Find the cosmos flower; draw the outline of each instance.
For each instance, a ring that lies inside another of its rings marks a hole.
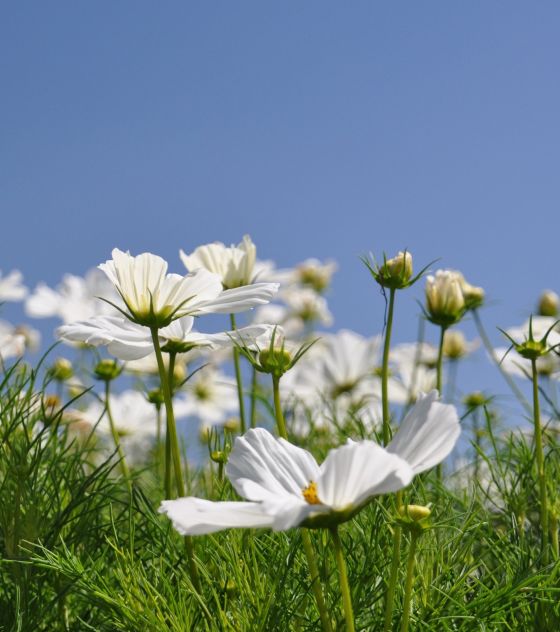
[[[248,501],[242,502],[217,502],[191,497],[163,501],[159,511],[167,514],[180,534],[195,535],[215,532],[226,528],[241,527],[249,528],[267,527],[280,532],[300,525],[308,527],[327,527],[349,520],[375,496],[399,490],[407,486],[415,475],[442,461],[454,447],[460,432],[459,421],[454,407],[437,402],[437,391],[422,397],[409,413],[387,449],[371,441],[350,442],[331,451],[320,467],[309,452],[273,435],[263,429],[251,429],[242,437],[237,437],[226,467],[226,473],[236,491]]]

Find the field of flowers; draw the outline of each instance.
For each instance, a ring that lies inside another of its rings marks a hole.
[[[38,333],[29,325],[0,324],[0,630],[255,631],[560,630],[560,565],[559,561],[560,469],[557,381],[560,371],[559,296],[543,291],[532,316],[519,326],[503,330],[503,347],[493,349],[483,324],[485,293],[457,271],[417,265],[410,252],[363,258],[356,285],[381,294],[384,329],[369,339],[345,329],[325,334],[333,319],[326,301],[336,263],[310,259],[288,270],[258,259],[254,243],[247,235],[236,247],[214,242],[180,254],[181,269],[170,274],[167,261],[149,252],[135,256],[114,248],[111,258],[83,278],[66,274],[58,287],[26,288],[18,270],[0,277],[0,302],[23,301],[28,318],[58,317],[57,345],[32,364],[27,352],[38,344]],[[456,368],[474,351],[480,353],[509,391],[518,411],[515,415],[489,392],[463,393]],[[394,318],[402,292],[417,292],[421,325],[417,340],[404,344],[392,343]],[[468,319],[477,327],[478,339],[468,342],[460,326]],[[437,333],[438,345],[425,342],[430,327]]]

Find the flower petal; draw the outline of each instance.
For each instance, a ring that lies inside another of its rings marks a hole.
[[[302,490],[306,488],[311,480],[316,480],[319,473],[319,468],[313,456],[307,451],[297,447],[282,439],[277,439],[263,428],[250,429],[243,437],[237,437],[226,467],[226,473],[238,493],[249,500],[258,501],[270,501],[282,496],[290,495],[303,500]]]
[[[273,523],[273,517],[264,513],[263,506],[259,503],[227,501],[223,502],[214,502],[194,497],[186,497],[173,500],[166,500],[162,502],[159,509],[159,513],[165,513],[172,521],[174,527],[181,535],[199,535],[212,533],[229,528],[250,528],[271,527]]]
[[[317,482],[317,492],[319,500],[337,510],[358,506],[372,496],[395,491],[408,485],[413,476],[412,469],[404,460],[371,441],[351,442],[330,452],[321,467],[321,474]]]
[[[210,313],[238,313],[249,309],[258,305],[262,305],[268,303],[279,289],[279,283],[266,283],[257,283],[223,291],[217,298],[198,305],[197,311],[192,313],[195,315]]]
[[[445,459],[454,447],[460,434],[460,426],[458,417],[455,407],[438,402],[438,392],[434,390],[426,395],[421,395],[416,403],[404,419],[399,429],[387,447],[388,451],[399,456],[408,462],[416,474],[431,468]]]

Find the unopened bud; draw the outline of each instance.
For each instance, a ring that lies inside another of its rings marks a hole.
[[[554,292],[550,290],[545,290],[541,295],[538,305],[538,312],[539,316],[554,317],[558,316],[560,307],[560,297]]]
[[[401,518],[408,519],[413,522],[420,522],[428,518],[431,514],[431,510],[428,506],[414,505],[401,505],[398,509],[398,513]]]
[[[152,390],[147,393],[147,401],[157,406],[160,406],[164,404],[164,399],[162,391],[160,388],[157,388]]]
[[[240,427],[240,422],[239,418],[235,417],[231,417],[226,420],[223,425],[223,428],[228,431],[233,433],[238,431]]]
[[[220,450],[215,450],[210,453],[210,457],[213,462],[223,464],[227,462],[227,455],[224,451]]]
[[[457,272],[463,295],[465,304],[467,310],[479,308],[483,304],[485,297],[485,293],[483,288],[478,286],[474,286],[467,282],[464,277],[460,272]]]
[[[443,352],[444,356],[452,360],[456,360],[466,355],[467,351],[467,343],[464,334],[458,330],[449,330],[445,332],[443,346]]]
[[[488,402],[488,398],[482,392],[478,391],[473,392],[468,394],[464,397],[463,402],[468,408],[475,408],[483,406]]]
[[[119,376],[122,371],[122,366],[118,364],[116,360],[103,359],[95,366],[94,370],[94,374],[97,379],[104,381],[111,381]]]
[[[55,380],[59,382],[63,382],[69,380],[73,375],[73,368],[71,363],[68,359],[64,358],[57,358],[49,370],[49,375]]]
[[[449,270],[438,270],[434,276],[430,275],[426,278],[426,307],[429,318],[434,323],[443,326],[449,326],[459,321],[465,312],[466,306],[460,282],[460,277],[456,272]]]
[[[379,266],[375,277],[377,281],[381,286],[396,289],[401,289],[408,286],[413,273],[413,262],[411,253],[407,251],[400,251],[396,256],[385,261],[383,265]]]

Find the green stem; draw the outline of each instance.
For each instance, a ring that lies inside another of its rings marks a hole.
[[[384,632],[389,632],[392,628],[392,624],[394,600],[399,570],[402,533],[401,525],[395,524],[393,534],[393,548],[390,575],[386,596],[385,607]],[[397,509],[402,503],[402,490],[398,490],[396,496],[396,503]]]
[[[485,331],[477,309],[473,309],[472,313],[478,333],[481,338],[487,352],[497,367],[509,387],[528,414],[532,414],[531,407],[527,400],[510,375],[503,368],[500,360],[497,356],[493,347]]]
[[[439,393],[440,398],[444,397],[443,396],[443,356],[444,340],[446,328],[447,327],[442,325],[440,329],[440,337],[438,350],[437,369],[437,378],[436,387]],[[443,468],[441,463],[439,463],[436,468],[436,472],[437,476],[439,482],[441,482],[443,477]]]
[[[167,433],[169,437],[170,448],[174,469],[176,487],[178,496],[181,497],[185,495],[185,488],[183,478],[180,453],[177,434],[172,401],[171,388],[163,360],[158,334],[158,327],[152,327],[151,330],[153,344],[157,361],[166,414],[167,424]]]
[[[234,366],[236,379],[239,408],[240,426],[241,434],[244,434],[246,429],[245,418],[245,408],[240,361],[240,353],[237,347],[235,345],[233,351]],[[230,314],[231,329],[236,331],[236,322],[234,314]]]
[[[283,413],[280,400],[280,395],[279,386],[280,378],[273,375],[272,379],[273,383],[273,392],[275,412],[276,419],[278,432],[279,436],[287,439],[288,437]]]
[[[322,623],[323,632],[332,632],[332,628],[320,584],[318,568],[315,555],[309,534],[306,529],[301,529],[303,547],[307,560],[310,576],[312,588]],[[288,438],[285,425],[284,417],[280,401],[279,386],[280,377],[273,376],[274,406],[275,410],[275,414],[279,436],[285,439]]]
[[[538,387],[538,375],[536,363],[536,359],[531,359],[532,373],[533,397],[534,430],[535,450],[535,457],[537,465],[537,474],[539,486],[540,504],[541,532],[542,553],[544,564],[548,564],[549,559],[548,542],[549,538],[548,527],[548,513],[545,471],[543,443],[540,416],[539,390]]]
[[[403,615],[400,628],[401,632],[408,632],[410,617],[412,592],[414,576],[415,556],[419,534],[412,531],[411,536],[411,540],[407,562],[407,574],[406,578],[404,599],[403,606]]]
[[[257,412],[257,408],[256,404],[257,400],[258,378],[256,367],[252,367],[251,389],[250,410],[250,425],[252,429],[256,427]]]
[[[126,482],[129,492],[133,491],[132,490],[130,479],[130,471],[126,462],[125,456],[121,446],[119,436],[116,428],[111,410],[110,401],[110,380],[105,380],[105,408],[109,422],[111,432],[119,457],[121,470]]]
[[[391,439],[389,400],[388,397],[389,357],[393,318],[396,290],[392,287],[389,292],[389,300],[382,362],[382,406],[383,426],[382,430],[383,436],[383,445],[387,445]]]
[[[341,543],[337,528],[336,526],[329,529],[332,537],[334,548],[335,556],[339,573],[339,582],[342,595],[346,626],[346,632],[355,632],[354,619],[346,566]]]

